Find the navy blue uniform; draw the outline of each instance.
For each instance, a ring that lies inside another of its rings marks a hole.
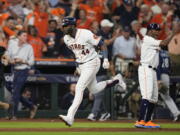
[[[159,64],[157,70],[157,79],[160,80],[161,80],[161,74],[168,74],[169,76],[170,72],[170,58],[167,51],[163,50],[162,49],[159,53]]]

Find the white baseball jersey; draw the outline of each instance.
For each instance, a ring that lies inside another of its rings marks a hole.
[[[139,61],[143,64],[149,65],[156,68],[158,66],[159,62],[159,53],[160,47],[159,47],[161,40],[157,40],[152,37],[146,35],[143,39],[142,45],[141,48],[141,61]]]
[[[65,35],[64,37],[64,41],[65,43],[68,47],[68,48],[72,50],[75,55],[76,59],[77,62],[79,63],[83,63],[87,62],[92,59],[93,59],[98,56],[97,52],[95,50],[94,46],[97,46],[101,38],[102,37],[99,37],[95,35],[90,31],[85,29],[77,29],[77,31],[75,37],[76,38],[74,38],[69,35]]]

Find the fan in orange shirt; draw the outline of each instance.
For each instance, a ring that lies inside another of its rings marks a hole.
[[[1,28],[0,31],[0,46],[5,47],[3,48],[7,48],[7,40],[3,31],[2,30]]]
[[[150,22],[152,23],[156,23],[160,24],[161,28],[162,29],[158,38],[162,40],[166,38],[168,34],[168,32],[170,28],[172,25],[172,14],[173,13],[169,12],[169,5],[166,3],[164,3],[161,8],[162,8],[162,13],[160,14],[155,15],[151,20]]]
[[[152,6],[156,4],[157,4],[156,0],[143,0],[144,4],[145,4],[151,7]]]
[[[42,40],[38,35],[37,29],[33,26],[28,26],[28,42],[32,45],[34,52],[35,59],[36,58],[42,58],[43,54],[43,52],[46,52],[47,50],[47,48]]]
[[[79,11],[79,15],[80,19],[77,20],[77,28],[89,29],[91,25],[91,21],[87,19],[86,15],[86,11],[82,9]]]
[[[6,36],[9,38],[16,35],[16,30],[15,23],[15,19],[13,17],[9,17],[9,19],[8,17],[4,26],[3,25],[3,30]]]
[[[3,9],[6,8],[5,4],[6,6],[5,2],[6,4],[5,0],[0,0],[0,25],[4,24],[2,23],[11,15],[7,12],[3,12]]]
[[[42,37],[46,37],[46,36],[48,29],[48,21],[49,15],[47,11],[47,7],[48,9],[47,5],[45,5],[42,3],[40,3],[39,6],[39,12],[35,12],[34,20],[34,24],[36,27],[41,38]]]
[[[96,21],[100,22],[102,18],[102,9],[103,11],[102,7],[96,6],[94,6],[94,0],[87,0],[86,3],[87,4],[79,4],[79,8],[82,9],[84,9],[86,11],[87,15],[87,19],[91,20],[91,22],[96,20]]]

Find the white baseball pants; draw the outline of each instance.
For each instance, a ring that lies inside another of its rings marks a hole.
[[[99,92],[103,90],[106,86],[108,82],[109,81],[105,81],[99,82],[97,84],[96,75],[100,67],[100,60],[98,57],[90,61],[83,64],[79,65],[80,71],[80,76],[76,86],[75,95],[73,102],[68,111],[68,112],[67,116],[69,120],[74,121],[74,117],[80,104],[81,104],[83,98],[83,94],[86,87],[88,88],[90,92],[94,94]]]
[[[167,92],[163,94],[164,93],[160,93],[160,95],[163,100],[167,106],[169,110],[170,110],[174,117],[175,117],[180,114],[180,112],[177,107],[175,103],[171,97],[169,95],[169,89],[170,83],[170,79],[168,74],[161,74],[161,80],[163,83],[168,89],[168,91]]]
[[[149,101],[153,103],[156,103],[158,100],[158,91],[157,78],[156,71],[151,68],[148,67],[148,65],[142,65],[140,66],[139,66],[138,70],[139,82],[141,94],[143,99],[147,99]]]

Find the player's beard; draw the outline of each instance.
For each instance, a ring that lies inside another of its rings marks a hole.
[[[67,30],[67,34],[71,35],[73,33],[74,29],[71,27]]]

